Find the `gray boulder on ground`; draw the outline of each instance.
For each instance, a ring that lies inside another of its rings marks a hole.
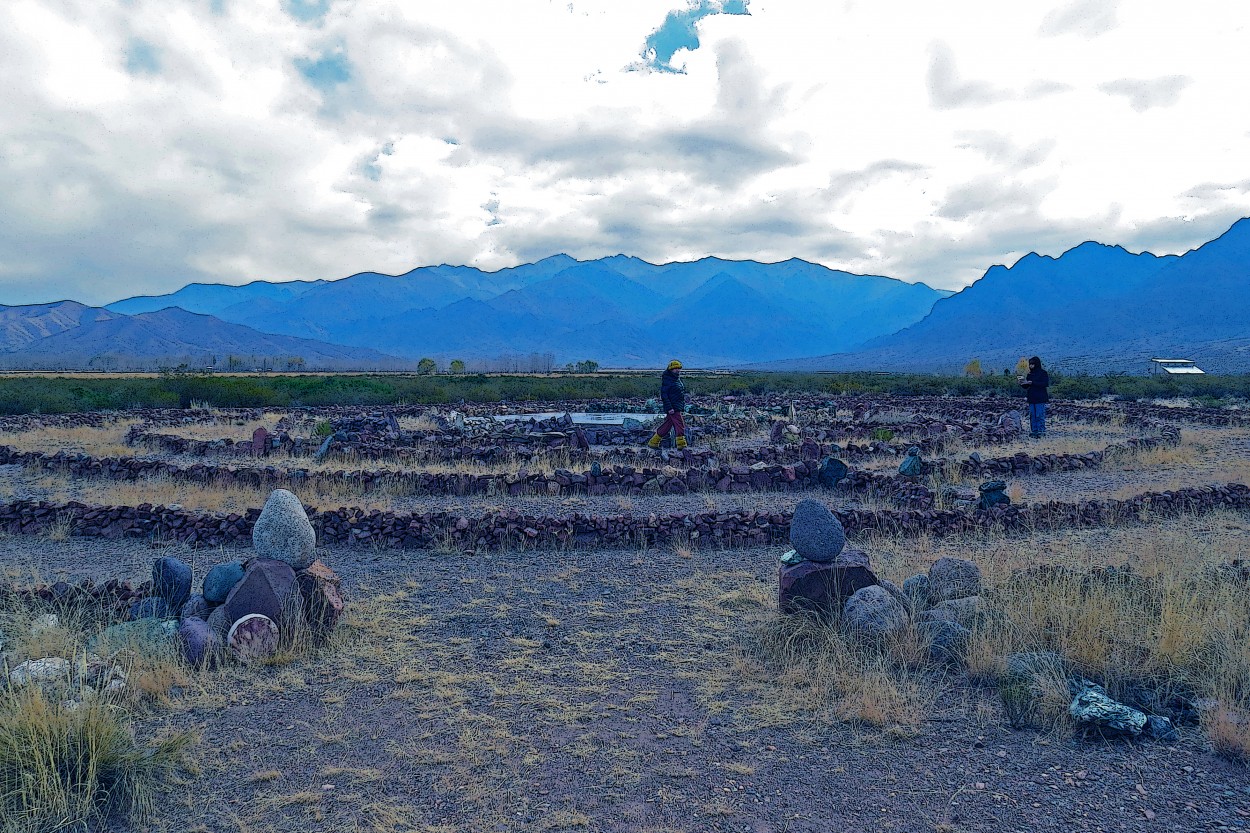
[[[253,528],[253,545],[258,558],[278,560],[287,563],[295,570],[307,568],[315,558],[316,535],[298,498],[292,493],[283,489],[275,489],[271,494]]]
[[[807,499],[802,501],[796,506],[790,528],[790,541],[793,548],[806,560],[821,563],[832,562],[842,551],[846,542],[845,533],[841,524],[826,505],[816,500]]]
[[[970,560],[947,557],[939,558],[930,568],[928,575],[931,601],[936,604],[948,600],[981,595],[981,576],[979,568]]]
[[[191,595],[192,571],[189,565],[173,557],[160,557],[153,562],[151,573],[153,594],[166,602],[167,611],[178,611]]]
[[[949,613],[952,620],[966,627],[971,627],[985,615],[986,607],[980,596],[970,596],[962,598],[949,599],[935,606],[934,611],[941,611]]]
[[[1147,714],[1111,699],[1102,687],[1083,679],[1072,683],[1074,698],[1069,707],[1069,714],[1077,724],[1077,728],[1088,734],[1097,734],[1107,737],[1139,737],[1147,726]]]
[[[242,563],[238,561],[231,561],[214,566],[205,577],[203,585],[203,596],[210,604],[217,605],[224,602],[231,589],[243,578],[244,570]]]
[[[916,609],[913,600],[905,594],[903,590],[897,585],[891,581],[884,579],[879,579],[878,584],[885,589],[904,606],[910,617],[916,613]]]
[[[1022,431],[1022,416],[1020,412],[1015,410],[1009,410],[1000,416],[998,420],[998,427],[1003,430],[1018,432]]]
[[[9,672],[8,677],[9,683],[16,687],[31,685],[47,686],[68,679],[71,671],[71,665],[68,660],[58,657],[51,657],[26,661],[18,665]]]
[[[178,615],[179,621],[191,618],[206,620],[211,611],[209,604],[201,594],[194,594],[186,601],[180,610]]]
[[[178,624],[175,619],[145,618],[136,621],[117,623],[106,628],[100,633],[88,640],[86,647],[87,652],[101,656],[110,656],[122,650],[134,651],[146,656],[161,656],[169,651],[172,638],[176,633]]]
[[[917,622],[918,632],[929,641],[929,657],[936,662],[956,664],[961,662],[968,638],[971,634],[970,630],[957,622],[940,619],[925,619]]]
[[[875,585],[860,589],[848,598],[843,611],[842,623],[846,630],[866,639],[877,640],[888,637],[900,631],[907,626],[909,619],[906,609],[901,602],[882,587]]]

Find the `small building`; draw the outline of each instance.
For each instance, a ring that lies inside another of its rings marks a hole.
[[[1152,375],[1161,372],[1170,375],[1185,375],[1204,374],[1204,371],[1197,367],[1192,360],[1184,359],[1152,358],[1151,371]]]

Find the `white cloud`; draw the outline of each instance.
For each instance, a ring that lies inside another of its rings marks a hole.
[[[1250,211],[1243,161],[1250,143],[1250,115],[1237,107],[1250,8],[1211,0],[1193,0],[1182,12],[1160,0],[1084,0],[1035,6],[972,0],[958,17],[936,3],[829,3],[824,0],[751,0],[748,14],[700,14],[697,47],[680,49],[671,59],[685,74],[628,71],[644,43],[686,0],[425,3],[144,0],[14,0],[0,6],[0,217],[0,304],[73,297],[98,303],[134,293],[169,291],[191,280],[334,278],[369,268],[392,273],[439,261],[495,268],[564,251],[583,258],[623,252],[659,261],[712,254],[773,260],[799,256],[842,268],[956,287],[1032,248],[1052,255],[1087,238],[1181,252]]]

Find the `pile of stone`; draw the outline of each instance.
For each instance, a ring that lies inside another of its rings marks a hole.
[[[878,643],[899,634],[913,623],[929,641],[931,657],[942,662],[959,662],[972,624],[983,612],[980,571],[975,564],[962,559],[940,558],[927,573],[908,578],[901,588],[873,574],[868,556],[859,549],[847,546],[843,527],[825,505],[809,499],[797,505],[790,529],[791,550],[782,557],[779,573],[779,609],[786,614],[807,612],[836,622],[846,633],[864,641]]]
[[[804,500],[797,505],[790,527],[790,542],[793,549],[782,556],[778,584],[778,599],[780,611],[787,614],[804,612],[835,620],[842,614],[847,603],[866,589],[877,587],[880,583],[870,567],[868,556],[860,550],[846,546],[845,532],[840,522],[824,504],[814,500]]]
[[[174,557],[162,557],[153,562],[149,593],[129,604],[129,620],[107,628],[97,641],[112,646],[130,643],[157,644],[175,638],[184,658],[193,666],[213,665],[227,654],[246,664],[273,655],[284,638],[308,633],[313,639],[325,639],[344,611],[339,577],[315,557],[316,535],[297,496],[286,490],[274,490],[251,530],[255,556],[246,560],[234,560],[214,566],[204,578],[201,593],[193,593],[192,568]]]
[[[195,666],[215,663],[224,651],[246,665],[276,653],[283,637],[303,632],[324,640],[344,610],[338,575],[315,558],[316,535],[298,498],[288,490],[273,490],[252,530],[254,557],[246,561],[231,561],[213,567],[204,578],[202,594],[190,595],[191,569],[171,558],[157,560],[153,570],[154,606],[168,615],[177,609],[179,643],[188,662]]]

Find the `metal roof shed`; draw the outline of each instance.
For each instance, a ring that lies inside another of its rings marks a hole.
[[[1204,371],[1197,367],[1192,360],[1182,359],[1151,358],[1152,373],[1160,371],[1170,375],[1187,375],[1204,374]]]

